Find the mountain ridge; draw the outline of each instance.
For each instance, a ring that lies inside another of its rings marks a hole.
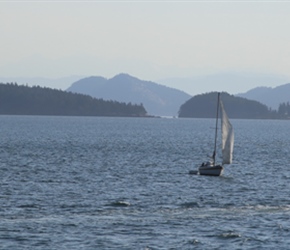
[[[254,88],[247,91],[248,92],[238,94],[235,96],[243,97],[251,100],[255,100],[260,102],[266,105],[270,108],[276,110],[278,110],[280,104],[283,103],[290,102],[290,83],[285,83],[287,84],[280,85],[276,87],[262,87],[264,86]]]
[[[178,86],[178,89],[173,87],[167,86],[151,81],[142,80],[124,73],[120,73],[111,78],[107,78],[100,76],[93,76],[85,77],[75,76],[52,79],[41,77],[20,78],[18,77],[11,78],[7,77],[2,77],[2,82],[15,82],[28,86],[37,85],[55,85],[56,88],[66,85],[65,89],[70,89],[74,83],[81,82],[80,86],[74,85],[73,92],[86,94],[98,98],[102,98],[106,100],[119,100],[123,102],[141,103],[151,108],[145,108],[154,115],[169,116],[176,116],[181,105],[193,96],[181,90],[182,82],[177,79],[170,85]],[[256,100],[274,110],[278,110],[281,103],[286,103],[290,101],[290,83],[286,83],[275,87],[270,87],[262,85],[234,95],[246,98],[250,100]],[[215,79],[218,83],[219,79],[214,78],[215,75],[203,76],[195,81],[187,83],[192,85],[196,84],[203,85],[203,79],[207,79],[207,84],[211,84],[203,87],[213,86],[209,92],[216,91],[223,92],[222,85],[218,84],[212,85]],[[226,80],[225,86],[229,85],[232,80],[235,83],[239,83],[239,79],[235,80],[234,75],[229,75],[225,79],[221,73],[220,78]],[[251,78],[244,77],[244,81],[248,80],[252,83]],[[126,93],[126,88],[130,88],[130,93]],[[277,78],[273,77],[270,81],[273,81]],[[168,92],[169,88],[174,91]],[[160,86],[164,90],[160,91]],[[98,91],[98,95],[93,93]],[[126,95],[131,98],[125,98]],[[97,81],[98,87],[95,86]],[[105,90],[110,87],[109,91]],[[261,78],[262,80],[267,78]],[[231,84],[233,88],[235,86]],[[220,88],[220,90],[215,89]]]
[[[251,86],[278,86],[285,83],[289,81],[289,77],[279,75],[262,73],[248,72],[244,72],[227,71],[223,72],[219,72],[199,75],[188,77],[175,77],[159,79],[157,82],[169,86],[174,86],[178,83],[179,88],[185,91],[193,96],[196,95],[209,92],[216,91],[220,92],[225,91],[229,93],[234,95],[245,92],[254,87]]]
[[[73,83],[66,91],[76,93],[88,94],[96,98],[101,98],[105,100],[114,100],[124,102],[129,102],[138,104],[142,103],[149,114],[157,116],[176,116],[178,112],[180,105],[190,98],[190,95],[180,90],[172,88],[150,81],[141,80],[138,78],[125,73],[121,73],[109,79],[97,76],[93,76],[81,79],[78,81]],[[90,89],[87,89],[86,86],[90,86]]]

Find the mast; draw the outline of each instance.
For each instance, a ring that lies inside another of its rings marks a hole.
[[[216,115],[216,120],[215,135],[214,149],[213,156],[213,165],[215,166],[216,149],[217,139],[218,122],[219,111],[220,97],[220,93],[218,92],[217,108]]]

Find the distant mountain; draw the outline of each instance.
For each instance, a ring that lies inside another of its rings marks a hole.
[[[227,113],[230,118],[249,119],[261,119],[280,118],[277,113],[268,110],[267,106],[260,103],[256,101],[246,99],[241,97],[237,97],[224,92],[221,94],[221,98]],[[179,117],[184,118],[184,117],[201,118],[216,118],[217,95],[217,91],[205,94],[197,95],[193,97],[182,105],[179,112]]]
[[[191,77],[186,77],[161,79],[156,82],[163,84],[170,87],[173,86],[178,86],[179,89],[184,91],[192,95],[195,95],[203,93],[208,93],[214,91],[220,92],[225,91],[231,94],[235,94],[242,93],[247,91],[255,86],[277,86],[283,84],[289,80],[290,77],[271,74],[266,74],[246,72],[222,72],[211,74],[195,76]]]
[[[10,83],[12,84],[4,84],[0,83],[0,114],[13,115],[45,115],[78,116],[102,116],[135,117],[146,117],[146,111],[142,105],[135,105],[117,102],[115,101],[106,101],[94,98],[88,95],[69,93],[68,92],[54,89],[38,87],[31,87]]]
[[[87,94],[97,98],[101,98],[105,100],[115,100],[121,102],[130,102],[136,104],[143,104],[149,115],[168,116],[176,116],[180,106],[182,104],[187,100],[191,98],[191,96],[179,90],[171,88],[149,81],[144,81],[126,74],[119,74],[112,78],[108,79],[99,76],[94,76],[82,79],[72,84],[67,90],[68,92]]]
[[[258,87],[250,90],[245,93],[237,94],[237,96],[242,97],[249,99],[258,101],[264,104],[273,109],[278,110],[280,104],[283,103],[290,102],[290,83],[273,88],[269,87]]]

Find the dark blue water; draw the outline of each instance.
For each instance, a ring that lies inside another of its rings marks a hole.
[[[51,117],[0,116],[0,249],[180,249],[290,249],[290,197],[289,193],[290,169],[290,121],[252,120],[232,120],[235,132],[234,164],[225,168],[224,175],[220,177],[211,177],[187,174],[189,170],[193,170],[213,152],[214,129],[215,121],[210,119],[167,119]]]

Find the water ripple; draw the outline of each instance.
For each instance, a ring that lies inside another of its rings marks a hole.
[[[225,175],[217,178],[194,175],[188,175],[189,170],[195,169],[209,152],[212,145],[212,119],[151,119],[52,117],[2,117],[0,148],[0,199],[1,203],[0,212],[0,249],[183,249],[288,249],[290,242],[288,235],[290,230],[288,221],[290,213],[289,185],[290,171],[287,165],[287,153],[290,149],[289,139],[290,124],[279,121],[260,121],[234,120],[233,124],[236,129],[236,140],[234,164],[225,168]]]

